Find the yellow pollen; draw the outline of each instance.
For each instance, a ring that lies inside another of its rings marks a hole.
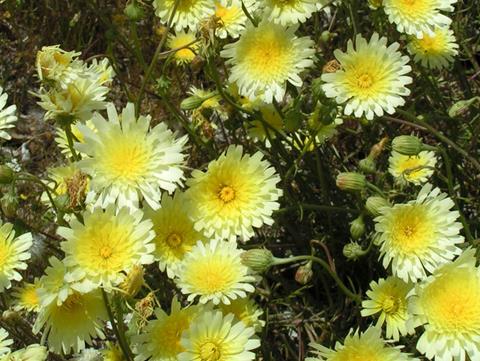
[[[228,203],[234,200],[235,198],[235,192],[233,188],[229,186],[223,186],[219,192],[218,191],[218,195],[219,199],[225,203]]]
[[[71,311],[76,308],[82,305],[82,298],[78,293],[74,293],[71,295],[65,300],[61,306],[62,308],[66,310]]]
[[[435,242],[435,229],[428,211],[421,205],[410,205],[410,206],[399,209],[394,212],[392,220],[391,237],[392,245],[403,253],[411,253],[420,252],[430,245]]]
[[[387,313],[393,313],[397,312],[400,306],[400,304],[399,300],[391,296],[389,296],[385,298],[382,303],[382,309]]]
[[[104,246],[100,249],[100,253],[99,251],[100,256],[106,260],[107,259],[111,257],[112,253],[112,248],[108,246]]]
[[[363,88],[361,89],[366,89],[371,87],[373,83],[373,79],[371,75],[368,73],[363,73],[358,77],[357,82],[358,87]]]
[[[175,248],[179,246],[182,242],[182,240],[181,236],[176,233],[172,233],[167,237],[166,242],[170,247]]]
[[[221,353],[219,348],[215,343],[211,342],[208,342],[200,346],[200,360],[203,361],[216,361],[220,360],[221,356]]]

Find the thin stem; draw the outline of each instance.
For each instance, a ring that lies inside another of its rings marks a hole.
[[[127,361],[132,361],[131,354],[131,352],[128,345],[120,333],[117,327],[115,319],[109,303],[108,297],[104,289],[102,287],[102,295],[103,299],[112,328],[114,333],[117,338],[120,347],[124,356]]]
[[[278,209],[278,210],[274,212],[277,214],[279,213],[283,213],[300,208],[308,210],[315,210],[328,212],[339,213],[356,213],[360,212],[358,210],[344,207],[325,205],[321,205],[302,203],[297,206],[296,208],[295,206]]]
[[[422,127],[428,131],[440,140],[450,146],[460,154],[466,158],[480,173],[480,163],[474,158],[470,156],[467,152],[446,136],[424,121],[419,119],[414,115],[404,110],[398,109],[397,111],[411,121],[418,124]]]
[[[318,263],[323,269],[327,271],[337,284],[341,290],[345,295],[353,300],[358,304],[362,303],[361,302],[361,297],[350,290],[341,280],[338,276],[329,266],[323,259],[313,256],[304,255],[302,256],[296,256],[288,258],[275,258],[274,265],[279,265],[292,263],[300,261],[312,261]]]
[[[74,138],[75,138],[72,132],[71,125],[72,124],[68,124],[65,128],[65,133],[66,135],[69,148],[72,154],[73,161],[78,161],[79,159],[79,157],[75,150],[73,142],[74,142]]]
[[[383,197],[386,198],[386,197],[383,191],[373,184],[369,182],[366,182],[366,187],[377,193]]]
[[[256,28],[258,24],[249,12],[245,5],[243,1],[242,2],[242,10],[246,16],[251,22]]]
[[[150,63],[142,83],[139,94],[137,98],[135,109],[136,109],[136,114],[138,115],[140,111],[141,102],[145,93],[146,86],[152,75],[153,71],[158,59],[162,49],[167,39],[173,20],[175,14],[178,6],[181,0],[176,0],[172,9],[172,13],[170,15],[165,32],[164,33],[161,38]]]
[[[56,214],[59,214],[58,210],[55,203],[49,187],[38,178],[35,176],[31,174],[27,173],[20,173],[21,176],[17,177],[15,177],[14,181],[27,181],[32,182],[39,185],[43,188],[46,193],[53,208]]]

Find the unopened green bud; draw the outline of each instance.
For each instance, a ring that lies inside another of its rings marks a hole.
[[[185,99],[181,102],[180,106],[182,110],[192,110],[197,108],[201,106],[204,100],[204,99],[195,95],[193,95]]]
[[[480,100],[480,97],[476,97],[469,99],[456,102],[448,111],[448,115],[452,118],[458,117],[464,115],[468,110],[470,106],[471,106]]]
[[[351,236],[354,240],[358,240],[365,232],[365,224],[363,219],[363,215],[361,215],[358,217],[350,223],[350,232]]]
[[[369,157],[363,158],[365,159],[360,160],[359,164],[359,168],[362,172],[367,173],[375,173],[376,169],[376,163],[373,157],[367,156]]]
[[[345,245],[343,249],[343,254],[347,259],[351,260],[355,260],[359,258],[365,254],[365,252],[360,245],[356,242],[352,242],[350,243]]]
[[[313,276],[312,265],[312,261],[310,261],[304,265],[300,266],[297,270],[295,276],[295,280],[299,283],[303,285],[307,284],[311,280]]]
[[[368,0],[369,7],[374,10],[375,10],[381,7],[383,3],[383,0]]]
[[[422,142],[418,137],[414,136],[406,135],[401,135],[403,136],[398,136],[393,139],[392,144],[392,149],[397,152],[402,154],[412,156],[417,154],[425,148]]]
[[[325,44],[331,41],[334,36],[334,34],[327,30],[324,30],[320,35],[320,39],[319,37],[320,42],[324,43]]]
[[[376,217],[382,214],[382,209],[386,207],[391,207],[391,205],[388,200],[382,197],[378,196],[370,196],[366,201],[365,207],[368,212],[373,216]]]
[[[253,270],[253,271],[258,273],[262,273],[266,271],[273,265],[274,259],[273,254],[269,250],[265,249],[253,249],[245,251],[241,255],[241,262],[246,266]]]
[[[7,193],[0,199],[0,203],[1,209],[3,213],[7,218],[11,218],[15,217],[17,209],[18,209],[18,201],[16,196],[12,193]]]
[[[11,168],[6,165],[0,165],[0,184],[9,184],[13,181],[14,177],[14,172]]]
[[[138,4],[136,0],[133,0],[128,3],[124,10],[124,13],[129,19],[133,21],[137,21],[141,20],[144,16],[144,11],[142,7]]]
[[[365,176],[362,174],[354,172],[345,172],[339,174],[336,179],[336,184],[339,189],[349,191],[360,191],[366,188],[367,182]]]

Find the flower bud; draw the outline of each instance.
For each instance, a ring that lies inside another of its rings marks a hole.
[[[144,11],[142,7],[138,4],[136,0],[133,0],[128,3],[124,10],[124,13],[129,19],[133,21],[137,21],[141,20],[144,16]]]
[[[364,255],[365,253],[361,246],[356,242],[352,242],[347,244],[346,244],[343,249],[343,254],[347,259],[351,260],[355,260]]]
[[[140,290],[144,284],[144,271],[142,265],[134,265],[127,275],[125,279],[120,286],[120,287],[128,297],[134,297]]]
[[[6,165],[0,165],[0,184],[10,184],[14,178],[14,172],[11,168]]]
[[[6,193],[0,200],[0,206],[3,213],[7,218],[11,218],[15,217],[17,209],[18,209],[18,201],[14,194],[10,193]]]
[[[204,100],[204,99],[198,96],[194,95],[191,96],[183,100],[180,104],[181,109],[184,110],[192,110],[197,108],[201,106]]]
[[[307,284],[311,280],[313,276],[312,265],[312,261],[310,261],[304,265],[301,265],[297,270],[295,275],[295,279],[298,283],[303,285]]]
[[[392,144],[392,149],[397,152],[401,154],[410,156],[417,155],[424,147],[423,143],[418,137],[414,136],[406,135],[401,135],[403,136],[398,136],[393,139]]]
[[[381,215],[382,211],[383,208],[387,207],[391,207],[391,205],[388,200],[382,197],[378,196],[370,196],[366,201],[365,207],[368,212],[374,217]]]
[[[262,273],[266,271],[273,265],[274,259],[273,254],[269,250],[265,249],[253,249],[245,251],[240,255],[242,264],[248,267],[254,271],[258,273]]]
[[[374,10],[376,10],[382,6],[383,2],[383,0],[368,0],[369,7]]]
[[[363,215],[361,215],[358,217],[350,223],[350,232],[351,236],[354,240],[358,240],[365,232],[365,224],[363,219]]]
[[[371,157],[369,156],[359,161],[359,168],[362,172],[367,173],[375,173],[376,169],[376,163],[374,159]]]
[[[468,110],[470,106],[479,101],[480,101],[480,97],[475,97],[470,99],[466,100],[459,101],[452,105],[452,106],[448,111],[448,115],[452,118],[458,117],[464,115]]]
[[[364,175],[359,173],[351,172],[343,172],[338,175],[336,179],[336,184],[339,189],[349,191],[360,191],[365,188],[367,183]]]

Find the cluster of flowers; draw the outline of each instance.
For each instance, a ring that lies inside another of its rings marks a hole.
[[[68,165],[51,169],[44,201],[53,201],[59,226],[57,232],[64,240],[59,243],[65,258],[51,257],[43,276],[16,288],[16,309],[37,313],[33,332],[42,332],[51,352],[62,354],[79,353],[95,340],[105,338],[104,328],[111,312],[108,305],[120,295],[127,299],[126,304],[137,306],[129,315],[128,339],[137,360],[200,360],[254,359],[253,349],[260,345],[254,334],[262,329],[261,311],[247,294],[253,292],[255,279],[251,270],[241,262],[237,240],[246,241],[254,235],[254,228],[273,224],[272,214],[279,206],[278,200],[282,193],[276,186],[280,179],[261,153],[245,154],[241,146],[231,146],[203,171],[194,169],[183,190],[187,139],[170,131],[164,123],[152,125],[150,116],[136,116],[133,104],[128,103],[119,115],[113,104],[104,101],[113,73],[107,60],[88,64],[78,59],[78,53],[66,52],[54,46],[43,48],[37,55],[37,66],[42,85],[39,104],[46,110],[46,119],[54,118],[59,126],[57,140],[69,160]],[[1,226],[2,266],[0,276],[0,292],[12,287],[11,281],[22,281],[19,271],[27,268],[27,261],[31,256],[32,236],[29,232],[16,237],[10,222]],[[134,298],[145,285],[143,267],[155,263],[172,279],[190,303],[184,308],[174,296],[169,315],[161,309],[153,291],[137,304]],[[117,360],[121,355],[118,346],[111,344],[104,352],[104,360]],[[45,360],[47,348],[32,346],[21,352],[37,352],[36,360]],[[12,343],[2,329],[3,345],[2,352],[11,355],[8,345]],[[93,84],[95,97],[89,99],[78,95],[89,93],[84,84]],[[98,111],[105,108],[108,116],[106,120]],[[101,355],[99,351],[86,349],[88,353]],[[6,113],[9,118],[14,110],[10,106]],[[154,313],[156,318],[147,320]]]
[[[62,354],[79,353],[100,358],[99,350],[85,348],[105,336],[105,327],[112,327],[120,344],[104,343],[103,360],[122,360],[125,355],[138,361],[153,360],[247,361],[256,358],[253,350],[261,345],[255,333],[262,329],[261,312],[248,294],[254,292],[255,272],[242,262],[239,244],[253,237],[255,228],[273,224],[272,213],[279,208],[280,178],[261,153],[245,154],[241,146],[231,146],[203,170],[195,170],[185,179],[187,139],[171,131],[164,123],[154,125],[150,116],[139,115],[131,102],[118,113],[114,104],[106,101],[114,73],[107,59],[86,62],[79,59],[80,53],[64,51],[57,46],[44,47],[37,55],[37,73],[42,83],[39,105],[46,110],[45,119],[54,119],[58,127],[56,140],[69,162],[64,166],[50,169],[44,200],[53,204],[64,258],[51,257],[42,277],[16,287],[16,310],[36,313],[34,332],[42,334],[51,352]],[[361,312],[364,317],[379,314],[377,324],[363,332],[353,331],[332,350],[314,343],[315,360],[347,360],[354,359],[405,360],[413,358],[381,337],[381,326],[386,323],[386,338],[396,341],[423,325],[424,329],[416,348],[430,360],[478,359],[480,351],[480,275],[472,248],[462,251],[461,225],[452,199],[427,182],[413,201],[392,205],[385,199],[371,199],[376,231],[375,239],[385,268],[391,270],[392,276],[372,282]],[[180,66],[194,60],[200,47],[197,37],[207,19],[215,18],[215,36],[237,40],[224,46],[220,54],[230,67],[230,96],[244,99],[244,107],[258,109],[276,128],[275,105],[286,98],[287,85],[302,86],[301,72],[313,66],[316,52],[312,38],[296,36],[297,28],[325,5],[315,0],[274,1],[206,0],[153,0],[156,16],[175,30],[167,42]],[[326,97],[334,99],[346,115],[371,119],[401,107],[410,93],[410,58],[399,51],[400,45],[374,33],[368,41],[361,34],[347,44],[346,52],[335,50],[336,59],[325,65],[321,87]],[[441,13],[452,11],[455,0],[383,0],[382,8],[399,32],[409,35],[408,50],[423,67],[446,68],[458,51],[450,26],[451,20]],[[31,233],[16,236],[11,223],[0,223],[0,292],[23,280],[19,272],[26,269],[32,243]],[[432,173],[437,159],[431,149],[405,153],[400,147],[390,157],[390,173],[402,183],[424,184]],[[153,290],[140,301],[134,296],[149,287],[144,278],[144,268],[156,262],[188,300],[186,307],[174,296],[168,315],[160,306]],[[36,344],[12,353],[7,332],[0,330],[0,360],[15,359],[17,353],[29,360],[46,360],[47,348]],[[15,106],[4,109],[7,99],[0,88],[0,137],[8,139],[7,129],[13,127]],[[338,177],[339,188],[355,190],[366,187],[365,177],[349,174]],[[220,94],[192,89],[192,97],[204,106],[218,107]],[[120,328],[128,321],[128,330],[118,330],[112,313],[116,314]]]

